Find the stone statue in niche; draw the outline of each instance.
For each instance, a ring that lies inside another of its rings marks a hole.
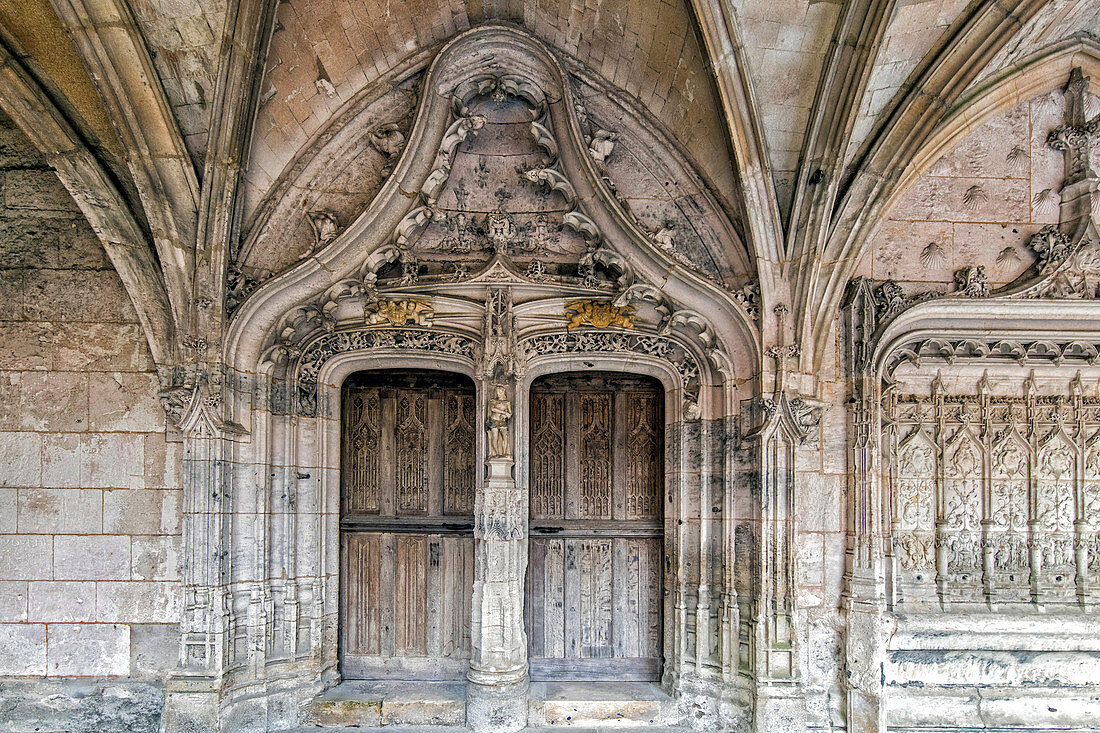
[[[488,411],[488,422],[489,434],[488,438],[490,458],[510,457],[510,444],[509,425],[512,415],[512,406],[507,394],[506,388],[502,385],[494,385],[494,397],[489,400]]]

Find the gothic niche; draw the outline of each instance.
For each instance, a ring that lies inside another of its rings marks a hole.
[[[533,279],[599,288],[612,285],[615,275],[590,256],[598,244],[596,231],[583,215],[576,215],[575,192],[562,172],[550,132],[545,103],[505,81],[491,81],[464,104],[456,100],[457,111],[444,138],[434,169],[420,192],[425,206],[406,217],[410,233],[405,239],[400,226],[396,239],[403,256],[378,270],[378,285],[461,281],[487,264],[496,254],[504,257]]]

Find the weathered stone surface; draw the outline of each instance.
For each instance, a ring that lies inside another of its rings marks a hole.
[[[161,624],[179,621],[180,611],[180,586],[176,584],[143,581],[113,582],[101,581],[96,584],[96,597],[97,621],[149,624]]]
[[[130,537],[123,535],[91,535],[87,536],[59,535],[53,538],[53,575],[55,579],[88,580],[124,580],[129,578],[131,561],[130,548]],[[52,538],[44,538],[48,541]]]
[[[109,624],[69,624],[58,623],[47,626],[47,673],[52,676],[124,676],[130,672],[129,638],[129,627],[125,625]]]
[[[104,499],[102,491],[70,488],[44,489],[20,489],[18,505],[18,529],[19,533],[36,534],[67,533],[72,534],[99,534],[104,530],[103,509]]]
[[[47,579],[52,577],[53,546],[52,537],[37,535],[0,535],[0,578],[14,580],[28,580]]]
[[[26,581],[0,581],[0,622],[6,623],[26,621],[28,612],[28,585]]]
[[[50,623],[65,622],[97,622],[96,603],[96,582],[52,581],[33,581],[28,584],[27,599],[28,607],[27,616],[30,621]]]
[[[107,533],[134,535],[150,535],[175,534],[179,532],[179,525],[181,492],[177,490],[142,489],[121,489],[103,491],[103,531]]]
[[[42,461],[42,437],[35,433],[17,432],[0,433],[0,486],[34,486],[38,484],[41,473]]]
[[[64,730],[76,733],[154,733],[160,730],[164,696],[163,685],[138,682],[82,680],[35,682],[4,680],[0,685],[0,723],[6,730],[22,732],[49,730]]]
[[[6,624],[0,624],[0,674],[16,676],[40,676],[46,674],[47,666],[46,643],[46,626],[39,624]]]

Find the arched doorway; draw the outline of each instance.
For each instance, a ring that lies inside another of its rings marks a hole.
[[[653,378],[598,372],[554,374],[535,380],[530,391],[530,536],[525,608],[532,680],[659,680],[662,659],[663,451],[663,389]]]
[[[340,663],[343,676],[349,679],[463,679],[470,654],[470,599],[473,574],[473,513],[475,490],[475,386],[468,378],[451,373],[425,370],[397,370],[353,373],[344,383],[342,399]]]

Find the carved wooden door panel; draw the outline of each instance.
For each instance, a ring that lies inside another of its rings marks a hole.
[[[654,380],[587,373],[556,376],[536,382],[531,391],[530,496],[530,536],[525,608],[532,678],[538,680],[659,680],[662,640],[662,522],[663,392]]]
[[[470,651],[470,601],[473,573],[472,515],[474,494],[475,428],[474,386],[468,380],[443,373],[404,371],[397,373],[362,373],[351,376],[344,387],[341,500],[341,660],[343,677],[366,679],[464,679]]]

